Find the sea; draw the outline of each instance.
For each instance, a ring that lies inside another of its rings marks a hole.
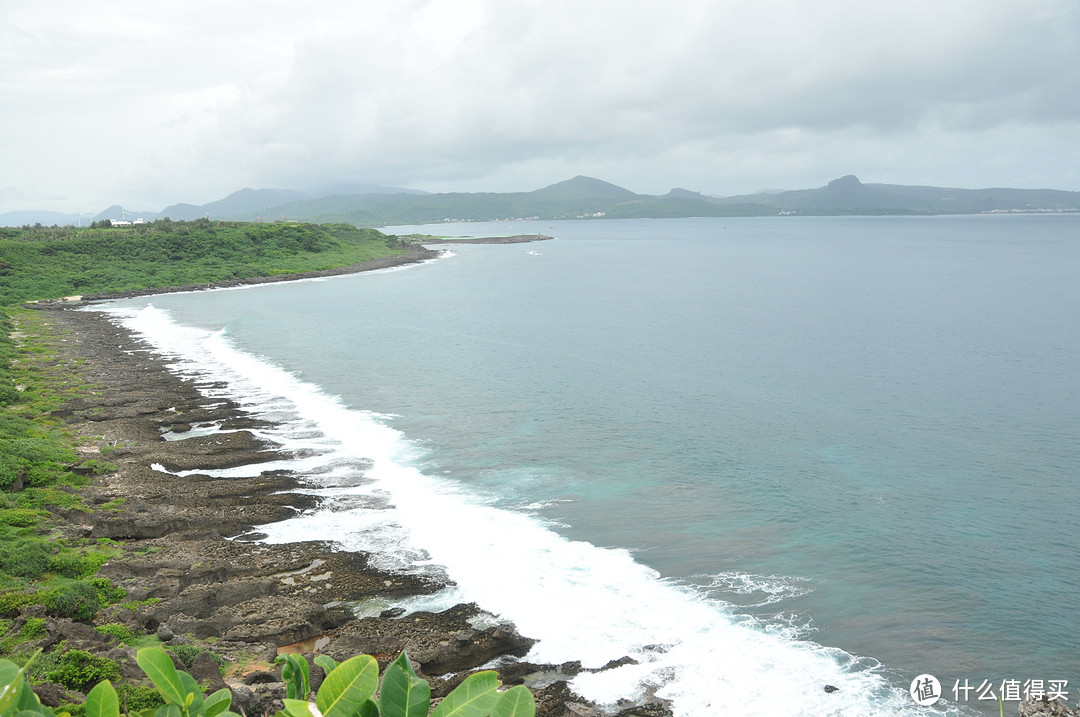
[[[384,568],[442,576],[453,584],[438,595],[401,602],[376,599],[355,605],[358,614],[439,609],[470,600],[537,640],[528,661],[583,664],[570,688],[612,709],[647,694],[669,700],[675,715],[999,715],[1027,694],[1080,698],[1080,214],[927,217],[794,217],[494,222],[387,228],[387,232],[473,237],[542,233],[553,239],[523,244],[439,246],[440,258],[405,268],[288,283],[127,299],[93,307],[135,332],[177,372],[275,424],[259,434],[281,446],[287,456],[269,467],[296,470],[324,507],[252,531],[265,541],[334,540],[344,549],[370,551]],[[269,468],[263,465],[216,472],[237,477]],[[625,656],[632,662],[595,671]],[[222,430],[208,423],[193,434]]]

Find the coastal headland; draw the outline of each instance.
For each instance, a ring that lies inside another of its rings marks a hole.
[[[117,471],[96,477],[81,492],[87,508],[66,511],[64,531],[72,536],[119,541],[124,554],[106,564],[99,573],[127,592],[128,604],[105,607],[94,617],[94,625],[119,625],[160,638],[166,646],[191,645],[207,651],[185,669],[214,690],[226,685],[234,694],[234,708],[247,714],[273,714],[285,694],[280,671],[272,662],[279,653],[325,654],[339,661],[360,653],[372,654],[383,667],[405,650],[420,674],[431,682],[435,698],[445,694],[475,669],[496,667],[504,684],[527,684],[535,693],[538,715],[605,715],[571,691],[566,682],[582,670],[580,663],[536,665],[521,661],[535,641],[471,603],[436,612],[406,612],[398,607],[360,618],[358,606],[392,603],[441,590],[446,584],[434,578],[390,572],[375,567],[367,554],[342,550],[330,540],[277,545],[260,542],[256,527],[318,509],[319,500],[301,491],[308,479],[300,473],[269,469],[254,478],[219,478],[199,471],[267,463],[282,457],[277,448],[252,432],[263,424],[232,403],[204,394],[205,387],[171,373],[163,360],[101,312],[74,310],[74,306],[117,295],[94,295],[77,302],[37,303],[59,340],[56,344],[66,362],[79,366],[80,378],[96,388],[92,394],[72,400],[53,414],[66,422],[81,460],[98,457],[105,445]],[[80,649],[118,662],[124,677],[139,678],[134,649],[84,623],[45,615],[40,606],[30,606],[15,621],[14,630],[31,618],[45,619],[46,628],[38,646],[47,649],[65,639],[67,649]],[[380,261],[316,275],[368,270],[431,258],[436,252],[416,246],[395,263]],[[625,703],[605,714],[658,716],[671,714],[665,705],[652,699],[644,704]],[[60,705],[73,697],[41,689],[42,700]],[[244,667],[223,677],[218,668],[220,661]],[[318,667],[312,665],[313,688],[322,676]]]
[[[438,237],[424,238],[419,242],[425,245],[464,244],[505,244],[524,243],[554,239],[553,237],[539,234],[532,235],[522,235],[487,237],[468,237],[454,238]]]
[[[550,236],[536,234],[489,237],[464,237],[460,238],[426,237],[419,239],[404,237],[390,237],[403,250],[398,254],[356,263],[346,266],[322,270],[230,279],[199,284],[187,284],[167,287],[110,292],[98,292],[76,295],[57,300],[46,300],[43,304],[58,301],[69,303],[91,302],[168,293],[176,293],[221,288],[229,288],[344,275],[391,268],[427,261],[438,256],[439,250],[428,249],[426,245],[471,244],[509,244],[533,242],[554,239]]]

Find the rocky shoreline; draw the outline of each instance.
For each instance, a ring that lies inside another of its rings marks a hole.
[[[168,645],[194,641],[210,645],[218,658],[250,665],[242,674],[222,676],[210,656],[189,667],[196,679],[232,689],[238,707],[248,714],[274,713],[285,691],[273,659],[280,652],[324,653],[339,660],[361,653],[372,654],[383,667],[405,649],[437,696],[447,693],[471,671],[495,663],[504,684],[528,684],[534,691],[540,716],[603,714],[568,689],[566,681],[581,670],[580,664],[536,665],[520,662],[535,641],[469,603],[438,613],[387,611],[378,616],[358,618],[351,607],[373,599],[394,600],[437,592],[446,585],[430,578],[385,572],[371,565],[367,554],[341,551],[329,540],[272,546],[251,539],[253,526],[282,520],[318,507],[318,499],[295,490],[304,485],[304,476],[271,469],[254,478],[216,478],[196,473],[182,478],[150,467],[157,463],[169,470],[204,470],[267,462],[281,457],[250,430],[261,424],[234,405],[205,397],[197,385],[174,375],[134,337],[100,313],[71,310],[55,303],[48,312],[50,324],[64,335],[60,350],[81,363],[81,377],[97,387],[95,396],[74,401],[56,413],[78,437],[79,459],[102,458],[118,465],[117,472],[96,478],[82,493],[92,511],[68,511],[66,529],[73,535],[122,541],[125,555],[106,564],[100,573],[127,591],[127,600],[147,602],[134,610],[116,604],[97,613],[95,624],[117,624],[159,635]],[[82,624],[48,617],[47,633],[38,646],[47,647],[58,642],[117,660],[125,676],[136,677],[135,650]],[[663,704],[653,702],[621,705],[618,715],[670,715]],[[184,436],[194,428],[212,425],[230,432]],[[31,607],[18,620],[42,616]]]

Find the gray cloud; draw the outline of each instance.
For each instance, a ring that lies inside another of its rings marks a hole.
[[[1080,189],[1080,97],[1080,7],[1070,0],[919,0],[879,2],[766,0],[757,3],[688,0],[681,3],[460,0],[221,4],[202,1],[179,4],[79,3],[0,5],[0,99],[8,110],[0,115],[0,153],[10,171],[0,185],[0,211],[31,206],[69,210],[117,201],[154,210],[171,201],[207,202],[244,185],[305,187],[346,177],[437,190],[523,190],[585,172],[639,191],[662,192],[676,184],[723,195],[770,187],[815,186],[854,171],[865,180],[964,186],[1014,185]]]

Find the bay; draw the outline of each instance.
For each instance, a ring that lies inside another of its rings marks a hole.
[[[797,684],[810,667],[793,657],[803,645],[850,673],[872,675],[891,687],[851,683],[875,694],[852,700],[840,713],[900,713],[912,677],[931,672],[949,689],[956,681],[1067,679],[1080,696],[1077,473],[1080,462],[1080,335],[1080,216],[1016,216],[708,219],[497,223],[387,229],[477,235],[542,232],[557,238],[527,245],[456,245],[446,257],[418,267],[318,281],[123,301],[114,306],[130,313],[150,304],[178,325],[202,329],[393,429],[410,449],[396,459],[486,508],[527,519],[497,538],[510,546],[533,527],[562,537],[546,582],[557,582],[566,545],[612,549],[584,560],[582,570],[601,574],[625,555],[651,580],[774,642],[762,648],[779,669],[753,688],[784,703],[782,679]],[[728,646],[711,644],[695,652],[706,676],[728,669],[730,691],[750,680],[732,664],[750,637],[739,632]],[[597,601],[615,605],[620,580],[643,595],[637,610],[690,610],[613,569],[611,593],[593,591]],[[657,643],[690,644],[662,620]],[[821,714],[821,695],[805,695],[806,714]],[[542,625],[548,644],[560,644],[556,626]],[[971,699],[951,709],[998,709]],[[647,618],[608,610],[634,624]],[[568,642],[565,649],[589,652],[592,646]],[[668,687],[689,706],[685,688]],[[663,681],[656,670],[638,681]]]

